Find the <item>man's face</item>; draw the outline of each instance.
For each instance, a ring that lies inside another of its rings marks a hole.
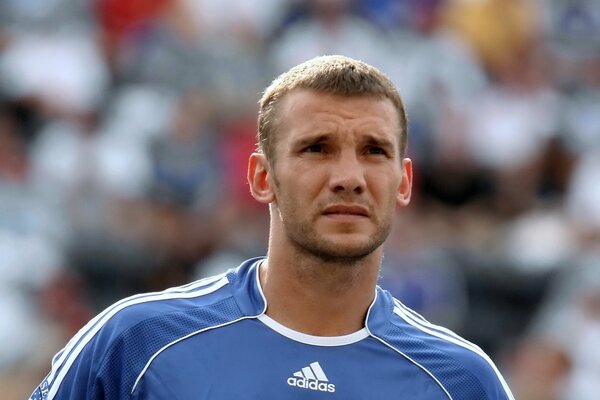
[[[307,90],[297,90],[287,94],[279,108],[279,122],[275,140],[276,161],[272,165],[271,178],[274,198],[272,219],[277,217],[289,242],[298,248],[325,259],[361,258],[375,251],[388,236],[396,205],[406,206],[409,202],[412,176],[410,159],[400,160],[397,112],[390,100],[370,97],[347,97],[318,93]]]

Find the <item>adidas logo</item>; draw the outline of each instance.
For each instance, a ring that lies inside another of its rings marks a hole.
[[[295,372],[292,377],[288,378],[287,381],[288,385],[301,388],[324,392],[335,392],[335,385],[330,383],[327,377],[318,362],[313,362],[308,366],[303,368],[299,371]]]

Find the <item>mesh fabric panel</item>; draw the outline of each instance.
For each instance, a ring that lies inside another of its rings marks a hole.
[[[147,319],[135,325],[123,332],[110,348],[104,361],[98,373],[98,383],[104,391],[106,399],[124,399],[129,397],[136,379],[152,356],[164,346],[174,341],[199,330],[229,322],[240,317],[241,313],[232,297],[211,305],[211,306],[169,313]]]
[[[411,335],[407,334],[405,330],[395,325],[391,324],[386,336],[388,342],[425,368],[442,383],[444,387],[455,400],[460,399],[471,399],[484,400],[488,398],[481,383],[473,373],[465,367],[453,357],[442,350],[425,341]]]

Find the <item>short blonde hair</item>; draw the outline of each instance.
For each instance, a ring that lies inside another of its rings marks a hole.
[[[275,134],[278,122],[278,106],[285,95],[296,89],[305,89],[342,96],[372,96],[376,98],[387,98],[392,102],[397,111],[399,124],[399,150],[401,158],[405,156],[407,145],[407,118],[401,97],[393,84],[387,76],[373,66],[348,57],[335,55],[316,57],[292,68],[275,79],[265,90],[259,102],[258,125],[258,150],[264,153],[270,162],[275,161]]]

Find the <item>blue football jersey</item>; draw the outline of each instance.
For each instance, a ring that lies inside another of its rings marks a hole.
[[[487,355],[479,348],[448,330],[431,324],[378,287],[363,329],[350,335],[334,337],[320,337],[308,335],[288,329],[265,315],[266,303],[258,277],[258,266],[262,258],[247,260],[241,266],[224,274],[158,293],[136,295],[115,303],[92,320],[53,358],[51,371],[29,400],[61,399],[167,399],[172,400],[279,399],[316,399],[507,400],[513,398],[503,378]]]

